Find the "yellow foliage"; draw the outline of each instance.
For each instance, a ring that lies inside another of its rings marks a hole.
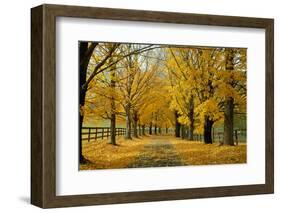
[[[236,109],[245,112],[246,104],[246,51],[243,49],[234,49],[235,55],[234,60],[239,60],[233,68],[233,70],[226,70],[226,66],[229,50],[224,48],[201,48],[171,48],[167,50],[167,58],[166,65],[167,69],[170,74],[170,85],[169,89],[171,96],[170,109],[175,110],[180,114],[179,121],[182,124],[189,125],[189,100],[192,95],[194,98],[195,112],[197,116],[195,125],[196,127],[195,132],[201,132],[204,124],[204,120],[206,116],[215,122],[219,122],[223,116],[223,103],[227,97],[233,97]]]
[[[140,54],[133,54],[121,60],[116,64],[100,73],[89,83],[87,92],[85,106],[80,108],[80,113],[84,115],[85,121],[93,118],[98,119],[109,119],[112,113],[116,114],[118,120],[125,120],[126,106],[130,106],[130,111],[135,112],[138,116],[139,122],[144,125],[154,124],[161,127],[173,127],[175,122],[174,114],[176,111],[179,115],[178,120],[181,124],[188,126],[194,119],[195,132],[202,133],[205,117],[215,122],[220,122],[223,116],[224,102],[226,98],[230,97],[234,98],[235,110],[241,112],[245,112],[247,103],[246,78],[247,73],[246,58],[246,49],[238,48],[179,47],[169,47],[165,46],[160,48]],[[88,78],[98,64],[106,55],[112,47],[112,43],[100,43],[95,50],[88,68]],[[122,44],[114,53],[114,54],[100,69],[106,68],[112,61],[119,60],[122,55],[139,48],[140,49],[144,45],[136,44]],[[230,71],[229,64],[234,63]],[[193,109],[195,113],[190,113]]]

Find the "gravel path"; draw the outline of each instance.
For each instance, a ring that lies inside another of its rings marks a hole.
[[[134,168],[153,167],[159,167],[176,166],[180,166],[184,165],[181,161],[175,149],[171,143],[166,139],[151,139],[150,143],[144,146],[144,148],[141,153],[136,159],[133,163],[128,166],[130,168]]]

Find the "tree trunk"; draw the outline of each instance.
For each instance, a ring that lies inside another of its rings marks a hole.
[[[233,123],[234,105],[234,101],[233,97],[227,97],[224,104],[224,133],[223,144],[228,145],[234,145],[233,134]],[[231,49],[226,52],[226,71],[229,72],[233,72],[234,68],[234,51]],[[227,83],[230,84],[232,87],[233,82],[231,79],[231,81]]]
[[[181,125],[178,121],[179,114],[175,111],[175,137],[180,137],[180,133]]]
[[[234,145],[233,132],[233,126],[234,108],[234,101],[232,97],[230,97],[226,99],[224,109],[224,143],[225,145],[229,145],[233,146]]]
[[[128,99],[126,105],[126,110],[125,108],[126,114],[126,133],[125,138],[130,140],[132,139],[131,132],[131,123],[132,119],[131,114],[131,104],[130,99],[131,93],[131,89],[127,89],[127,97]],[[132,84],[132,77],[130,72],[129,74],[127,81],[127,88],[131,88]],[[128,59],[129,61],[129,65],[130,71],[131,72],[132,66],[132,59],[130,55]],[[129,50],[131,47],[131,45],[129,45]]]
[[[207,117],[205,118],[204,129],[204,140],[205,144],[212,144],[212,127],[214,122]]]
[[[158,127],[158,132],[161,136],[162,131],[161,127]]]
[[[185,125],[181,125],[181,137],[182,139],[186,139],[186,126]]]
[[[157,125],[155,123],[154,128],[154,134],[157,135]]]
[[[188,133],[189,138],[187,138],[191,141],[193,141],[194,124],[194,98],[192,95],[189,101],[189,118],[190,122],[189,129],[189,135]]]
[[[116,117],[115,113],[113,114],[111,114],[110,123],[110,142],[112,145],[116,145]]]
[[[155,118],[154,130],[154,134],[157,135],[157,115],[156,113]]]
[[[82,150],[82,130],[84,115],[84,111],[83,113],[85,102],[86,92],[87,88],[82,89],[82,86],[85,84],[87,75],[87,70],[90,59],[93,52],[98,43],[92,43],[88,48],[88,42],[80,42],[79,45],[79,104],[80,108],[79,119],[79,160],[80,164],[82,164],[86,163],[86,160],[83,155]]]
[[[134,111],[133,116],[133,136],[137,138],[138,138],[138,133],[137,129],[138,125],[138,118],[137,113],[138,112]]]
[[[186,126],[186,139],[190,140],[190,126]],[[192,137],[193,139],[193,136]]]
[[[145,125],[142,125],[142,134],[144,137],[145,133]]]
[[[149,130],[149,135],[152,135],[152,129],[153,125],[151,121],[150,123]]]
[[[190,124],[189,128],[188,137],[189,140],[192,141],[194,140],[194,123]]]
[[[130,139],[130,140],[132,139],[131,134],[131,117],[130,108],[131,108],[129,103],[127,103],[125,111],[126,111],[126,132],[125,137],[126,139]]]
[[[111,107],[110,124],[110,133],[111,131],[110,138],[110,142],[112,145],[116,145],[116,109],[114,95],[112,94],[111,101]],[[115,78],[115,70],[114,70],[110,72],[111,81],[111,85],[112,92],[115,90],[115,83],[116,85]]]
[[[142,130],[140,122],[140,120],[138,120],[139,130],[139,136],[143,135],[142,134]]]

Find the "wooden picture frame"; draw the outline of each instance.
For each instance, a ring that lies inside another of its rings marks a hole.
[[[31,204],[44,208],[92,205],[139,202],[173,200],[197,198],[261,194],[274,193],[274,75],[274,23],[273,19],[207,15],[163,12],[132,10],[55,5],[42,5],[31,9],[31,113]],[[266,41],[266,59],[266,74],[266,135],[265,139],[266,143],[265,184],[200,188],[163,190],[153,191],[142,191],[115,193],[111,193],[61,196],[56,196],[56,78],[56,59],[55,55],[56,51],[56,17],[65,17],[118,20],[169,23],[203,25],[257,28],[265,29]]]

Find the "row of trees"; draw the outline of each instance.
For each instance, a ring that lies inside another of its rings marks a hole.
[[[224,128],[224,144],[234,145],[233,136],[233,123],[234,111],[239,112],[245,112],[246,106],[246,49],[224,48],[169,48],[166,58],[166,62],[171,87],[170,92],[172,100],[170,107],[175,110],[175,114],[179,123],[183,129],[187,129],[189,140],[193,140],[193,134],[195,130],[199,134],[203,133],[205,143],[212,143],[212,139],[211,134],[214,123],[219,122],[223,122]]]
[[[145,45],[127,44],[109,43],[79,42],[79,57],[80,99],[80,137],[79,144],[80,162],[84,162],[85,160],[82,154],[82,144],[81,135],[83,121],[88,117],[95,116],[110,120],[111,134],[110,143],[116,144],[115,134],[116,120],[125,118],[126,122],[126,138],[131,139],[132,132],[137,137],[137,121],[140,120],[139,115],[144,109],[149,101],[147,94],[156,82],[157,77],[156,73],[157,63],[149,63],[144,60],[146,54],[153,52],[153,50],[160,47],[153,45]],[[132,130],[133,123],[133,132]]]
[[[110,142],[116,145],[115,130],[117,122],[126,124],[126,138],[138,137],[137,128],[149,128],[149,132],[152,133],[152,128],[174,128],[176,137],[180,137],[180,130],[189,140],[193,140],[193,133],[204,134],[204,143],[212,143],[211,130],[215,122],[224,122],[225,144],[233,145],[233,111],[245,111],[246,101],[246,49],[175,47],[156,45],[124,44],[111,43],[80,42],[79,46],[80,80],[80,128],[84,121],[94,117],[110,121],[111,135]],[[80,137],[80,163],[85,160],[82,154],[82,143]]]

